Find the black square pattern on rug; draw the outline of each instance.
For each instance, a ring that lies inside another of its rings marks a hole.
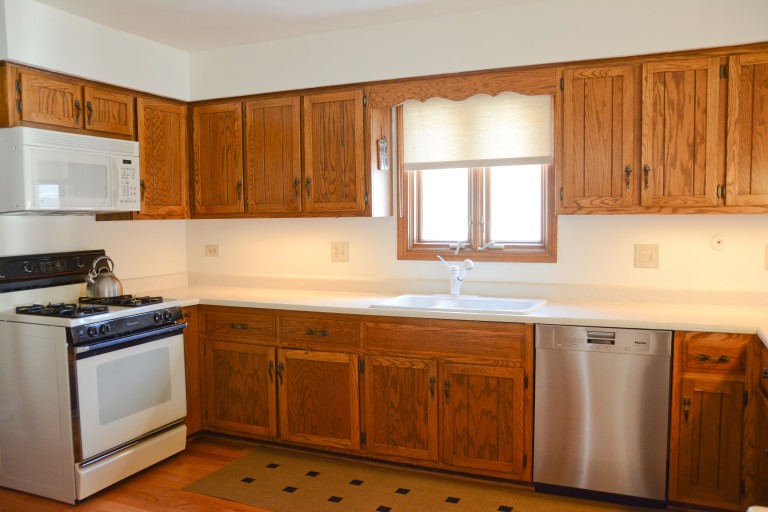
[[[313,477],[315,477],[319,475],[320,473],[316,471],[310,471],[306,473],[306,476]]]
[[[376,510],[376,512],[391,512],[391,507],[383,506],[379,506]]]
[[[338,503],[340,502],[344,499],[341,497],[336,496],[332,496],[327,500],[331,502]]]
[[[395,493],[403,495],[407,495],[410,491],[410,489],[402,488],[398,488],[395,492]]]
[[[251,483],[256,480],[255,479],[250,477],[246,477],[246,478],[241,479],[241,482],[247,483]]]
[[[291,493],[295,492],[297,489],[296,487],[288,486],[283,489],[284,492]]]
[[[361,480],[354,479],[348,483],[351,485],[359,486],[363,484],[364,482]]]
[[[447,503],[455,504],[459,503],[460,499],[461,498],[453,497],[449,497],[444,501]]]
[[[278,465],[280,464],[273,463],[271,463],[265,466],[270,469],[274,469],[280,466]]]
[[[499,512],[512,512],[514,508],[514,507],[502,505],[497,509],[498,511]]]

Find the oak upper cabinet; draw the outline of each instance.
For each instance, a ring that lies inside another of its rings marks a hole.
[[[184,104],[138,97],[137,101],[138,117],[138,139],[140,146],[141,178],[141,210],[136,218],[153,219],[181,219],[189,217],[189,202],[188,195],[189,187],[187,155],[187,108]]]
[[[276,214],[301,211],[303,192],[301,164],[301,102],[299,96],[289,96],[281,98],[258,99],[245,102],[245,175],[247,187],[246,200],[246,211],[250,213]]]
[[[242,102],[227,102],[193,107],[193,149],[194,213],[206,214],[227,213],[243,213],[244,207],[242,133]]]
[[[308,213],[333,212],[364,215],[366,210],[363,117],[363,92],[361,88],[348,91],[334,92],[303,96],[304,195],[305,209]]]
[[[357,450],[360,446],[359,399],[358,380],[358,354],[304,350],[278,349],[278,392],[280,407],[280,440],[338,448]]]
[[[725,109],[725,80],[721,79],[721,59],[717,56],[647,63],[643,66],[642,89],[642,133],[641,204],[645,207],[696,207],[717,206],[722,192],[720,185],[724,183]]]
[[[32,71],[25,68],[15,68],[16,114],[20,122],[33,125],[47,125],[65,128],[120,135],[133,138],[135,134],[135,115],[134,96],[106,88],[85,85],[80,81],[42,72]]]
[[[213,306],[201,306],[199,318],[200,333],[204,357],[204,403],[203,424],[206,429],[228,433],[261,437],[273,439],[277,437],[277,419],[276,384],[277,374],[276,351],[276,319],[272,313],[244,308],[233,308]]]
[[[372,452],[416,459],[438,461],[438,405],[442,388],[438,385],[437,362],[425,359],[395,357],[380,355],[372,355],[365,358],[365,417],[366,449]]]
[[[502,474],[522,475],[526,473],[527,462],[525,433],[525,422],[532,420],[526,413],[525,388],[525,373],[523,368],[509,368],[492,366],[446,363],[443,368],[444,380],[444,397],[443,457],[446,463],[455,466],[496,471]]]
[[[743,432],[746,407],[746,386],[745,375],[750,344],[754,337],[747,335],[712,333],[676,332],[675,345],[670,451],[669,501],[735,510],[744,510],[742,491],[743,481],[742,465],[746,459]]]
[[[633,199],[637,194],[636,129],[637,115],[637,65],[564,68],[559,93],[563,110],[562,121],[563,156],[560,206],[562,211],[584,210],[625,209],[638,202]]]
[[[725,201],[728,206],[768,206],[768,52],[732,56],[729,60],[728,85],[728,117],[727,168]]]

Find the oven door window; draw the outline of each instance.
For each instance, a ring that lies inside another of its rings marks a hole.
[[[117,350],[76,361],[76,367],[82,460],[86,460],[183,418],[186,414],[183,344],[183,336],[179,334],[144,344]]]
[[[29,184],[30,188],[27,193],[33,206],[42,209],[81,209],[86,210],[111,207],[113,202],[113,190],[117,184],[113,182],[113,157],[105,154],[30,148],[29,157],[32,163],[33,177]]]

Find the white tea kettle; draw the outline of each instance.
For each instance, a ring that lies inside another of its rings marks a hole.
[[[114,262],[107,256],[101,256],[94,261],[86,279],[87,286],[86,289],[86,295],[90,297],[105,298],[123,295],[123,290],[121,282],[113,273],[114,267]],[[107,264],[98,269],[98,265],[102,260],[106,260]]]

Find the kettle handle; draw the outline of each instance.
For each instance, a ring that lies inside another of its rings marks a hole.
[[[114,263],[112,259],[105,255],[97,258],[93,261],[92,267],[90,271],[89,270],[89,275],[92,275],[94,277],[100,273],[97,269],[97,264],[103,260],[107,261],[106,267],[109,273],[113,273],[114,269]]]

